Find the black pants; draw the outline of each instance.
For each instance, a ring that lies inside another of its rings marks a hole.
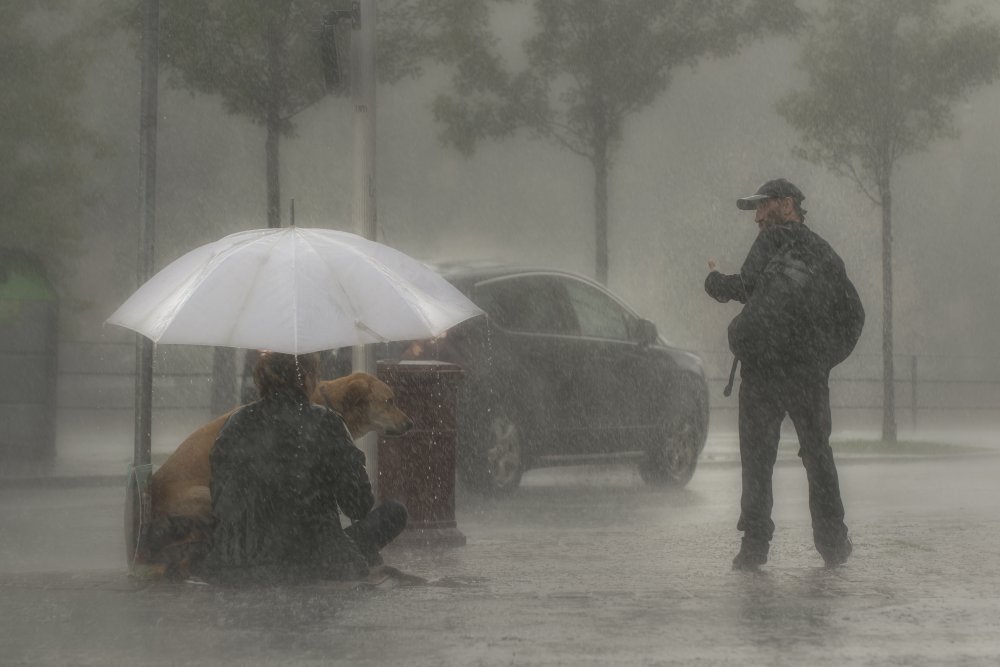
[[[377,506],[363,519],[346,528],[345,533],[352,539],[367,561],[369,566],[378,565],[382,562],[379,552],[402,532],[406,525],[408,516],[405,508],[401,503],[391,500],[386,500]]]
[[[835,550],[846,540],[847,534],[837,472],[830,443],[831,421],[828,379],[828,372],[811,370],[791,373],[761,373],[744,367],[739,395],[739,428],[742,475],[741,514],[737,528],[744,532],[744,539],[765,549],[773,536],[774,526],[771,515],[773,505],[772,476],[777,454],[781,423],[787,413],[795,427],[800,447],[798,453],[805,467],[808,481],[810,511],[816,548],[822,555]]]

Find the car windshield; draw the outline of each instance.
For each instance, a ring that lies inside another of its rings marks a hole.
[[[570,305],[564,285],[550,275],[530,275],[493,280],[477,285],[474,298],[498,326],[511,330],[535,333],[571,335],[580,333],[580,328],[576,314]]]

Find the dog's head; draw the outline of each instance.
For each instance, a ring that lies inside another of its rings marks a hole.
[[[316,392],[322,400],[317,401],[339,412],[343,417],[353,438],[357,439],[372,431],[381,436],[396,436],[404,434],[412,428],[413,424],[409,417],[396,406],[394,394],[391,388],[379,379],[367,373],[353,373],[352,375],[332,381],[321,382]]]

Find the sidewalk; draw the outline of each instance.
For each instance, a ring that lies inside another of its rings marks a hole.
[[[0,552],[15,553],[0,581],[0,665],[9,666],[227,667],[348,665],[352,667],[474,665],[717,667],[773,666],[860,667],[888,664],[929,667],[946,664],[986,667],[1000,660],[1000,554],[995,547],[1000,528],[1000,497],[995,492],[1000,456],[973,461],[959,457],[908,464],[904,475],[890,462],[845,466],[842,477],[856,552],[847,567],[826,570],[812,547],[802,470],[791,464],[777,467],[774,517],[778,528],[768,564],[758,574],[730,572],[729,563],[738,542],[739,467],[705,464],[683,491],[645,486],[632,465],[599,466],[531,471],[516,494],[502,500],[460,495],[456,517],[468,545],[456,548],[388,548],[386,562],[428,580],[426,585],[350,589],[320,582],[299,586],[235,589],[189,584],[155,584],[129,579],[124,573],[120,489],[111,487],[22,488],[0,495]],[[707,460],[732,448],[714,441]]]

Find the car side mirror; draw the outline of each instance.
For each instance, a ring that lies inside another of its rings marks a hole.
[[[644,346],[656,344],[659,338],[656,326],[653,322],[645,319],[638,319],[635,324],[634,335],[635,341]]]

